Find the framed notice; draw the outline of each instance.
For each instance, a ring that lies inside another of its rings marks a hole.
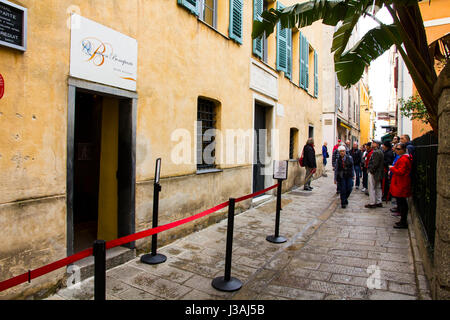
[[[70,75],[73,77],[116,87],[136,92],[137,82],[138,45],[137,40],[105,26],[76,14],[71,15],[71,36]]]
[[[288,161],[274,161],[274,174],[273,178],[277,180],[287,180],[288,176]]]
[[[26,51],[27,35],[27,9],[8,1],[4,0],[0,0],[0,46],[4,46],[22,51]]]

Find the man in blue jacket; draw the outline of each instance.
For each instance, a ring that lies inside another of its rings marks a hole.
[[[329,155],[327,147],[327,142],[324,142],[324,143],[322,147],[323,164],[324,168],[323,175],[325,177],[327,177],[326,170],[327,160],[329,157]]]

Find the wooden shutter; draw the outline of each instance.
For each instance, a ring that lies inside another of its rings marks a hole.
[[[263,0],[254,0],[253,3],[253,19],[257,21],[262,21],[262,19],[261,15],[263,11]],[[263,36],[253,40],[253,52],[254,54],[262,59],[263,57]]]
[[[308,90],[309,88],[309,43],[305,36],[304,40],[304,44],[305,64],[304,70],[305,68],[305,90]]]
[[[292,30],[290,29],[286,29],[287,31],[287,43],[286,58],[287,62],[286,75],[289,79],[291,79],[292,73]]]
[[[183,6],[189,10],[194,14],[198,16],[199,15],[198,0],[177,0],[179,4]]]
[[[299,51],[299,55],[300,59],[299,64],[300,68],[299,73],[300,73],[299,77],[300,77],[299,85],[301,88],[305,88],[304,77],[304,53],[304,37],[302,33],[300,31],[299,33],[299,47],[300,45]]]
[[[317,97],[318,97],[319,86],[318,79],[318,55],[316,51],[314,49],[314,96]]]
[[[287,29],[282,29],[281,27],[281,23],[279,22],[277,26],[277,70],[286,72],[287,74],[287,48],[288,34]],[[277,3],[277,9],[283,9],[284,7],[281,3]]]
[[[243,0],[230,0],[230,21],[229,34],[230,38],[234,40],[240,44],[242,44],[243,32]]]

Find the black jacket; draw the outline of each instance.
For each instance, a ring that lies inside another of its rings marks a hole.
[[[362,158],[362,154],[361,150],[357,149],[352,149],[350,152],[351,157],[352,155],[354,166],[360,166],[361,164]]]
[[[353,157],[346,154],[343,159],[339,156],[336,161],[336,178],[339,182],[342,178],[348,179],[349,178],[353,178],[354,176],[354,163],[352,158]]]
[[[392,165],[395,158],[395,156],[392,150],[391,149],[387,149],[389,150],[383,152],[384,154],[384,166],[387,170],[389,166]]]
[[[306,167],[313,168],[317,168],[315,152],[314,148],[310,145],[309,146],[308,144],[304,146],[303,153],[303,162],[305,166]]]

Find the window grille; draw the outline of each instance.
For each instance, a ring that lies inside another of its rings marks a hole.
[[[216,120],[215,105],[212,101],[204,99],[198,99],[197,126],[197,169],[200,170],[211,169],[216,167],[215,162],[215,138]],[[207,147],[212,148],[214,146],[210,153],[208,149],[205,155],[205,150]]]
[[[290,130],[290,142],[289,155],[289,159],[294,159],[295,141],[295,139],[296,129],[292,128]]]

